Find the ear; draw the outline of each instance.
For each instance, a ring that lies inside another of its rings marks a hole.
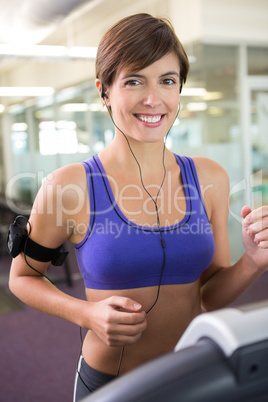
[[[100,79],[96,79],[95,81],[95,85],[98,91],[100,96],[101,96],[101,93],[102,87]]]
[[[109,99],[107,93],[107,89],[104,93],[103,89],[103,85],[101,80],[100,79],[96,79],[95,82],[95,84],[100,96],[101,97],[104,104],[106,104],[106,106],[110,106],[110,104]]]

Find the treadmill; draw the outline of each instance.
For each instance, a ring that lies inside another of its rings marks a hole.
[[[83,400],[83,402],[213,402],[268,402],[268,301],[261,303],[235,308],[229,308],[202,314],[194,319],[188,327],[173,351],[149,362],[130,372],[121,376],[98,390]]]

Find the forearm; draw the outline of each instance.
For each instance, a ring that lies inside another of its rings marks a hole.
[[[245,253],[236,264],[227,268],[221,268],[202,286],[201,291],[202,306],[207,311],[219,309],[227,306],[233,302],[247,290],[250,286],[264,271],[259,269],[256,265],[252,263]]]
[[[83,327],[87,327],[85,318],[87,309],[90,310],[90,303],[84,300],[75,298],[62,292],[45,278],[40,276],[19,276],[11,279],[9,285],[12,292],[22,301],[26,304],[40,311],[69,321]]]

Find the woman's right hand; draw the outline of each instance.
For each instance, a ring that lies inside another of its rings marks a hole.
[[[91,306],[90,319],[90,329],[95,332],[102,341],[109,346],[122,346],[132,344],[138,341],[147,326],[146,315],[145,311],[142,310],[142,306],[138,303],[129,298],[118,296],[113,296],[97,302],[90,302]]]

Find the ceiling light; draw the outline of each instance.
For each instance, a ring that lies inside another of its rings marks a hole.
[[[183,87],[182,91],[181,96],[196,96],[203,97],[205,96],[207,92],[205,88],[193,88]]]
[[[76,58],[95,59],[96,57],[97,51],[97,47],[73,47],[71,48],[67,48],[67,54],[72,58]]]
[[[209,101],[218,100],[223,98],[223,93],[219,91],[214,91],[216,92],[207,92],[204,96],[204,100]]]
[[[75,130],[76,128],[76,123],[73,121],[69,121],[61,120],[56,122],[56,128],[60,130]]]
[[[28,125],[24,122],[20,122],[22,123],[13,123],[11,127],[12,131],[16,131],[20,132],[27,131]]]
[[[94,59],[96,58],[97,47],[70,47],[50,45],[16,45],[0,44],[0,55],[8,56],[25,57],[32,57],[37,58],[41,57],[62,58]]]
[[[13,56],[23,56],[27,57],[32,56],[61,56],[65,54],[67,49],[63,46],[53,46],[41,45],[29,46],[18,45],[20,46],[15,45],[1,44],[0,47],[0,54],[2,55]]]
[[[89,104],[85,103],[67,103],[61,106],[61,110],[64,112],[85,112],[89,111],[94,112],[99,112],[106,111],[101,103],[93,103]]]
[[[209,107],[208,109],[208,113],[213,116],[220,116],[224,114],[225,110],[224,108],[216,107]]]
[[[55,90],[51,87],[0,87],[0,96],[3,97],[20,97],[20,96],[24,97],[45,96],[49,96],[53,94]]]
[[[207,108],[207,104],[204,102],[191,102],[193,103],[189,103],[186,105],[186,109],[190,111],[205,111]]]
[[[61,110],[64,112],[85,112],[89,110],[88,104],[84,103],[67,103],[61,106]]]
[[[88,105],[88,110],[90,110],[92,112],[106,112],[106,110],[102,104],[98,103],[93,103]]]

